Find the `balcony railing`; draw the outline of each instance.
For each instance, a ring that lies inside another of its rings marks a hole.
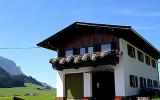
[[[52,58],[50,61],[51,65],[52,63],[53,68],[57,70],[60,70],[72,68],[78,69],[77,68],[90,66],[95,67],[99,65],[110,65],[108,64],[116,65],[119,61],[119,51],[117,50],[112,50],[112,51],[96,52],[95,52],[92,54],[87,54],[89,53],[82,55],[76,55],[65,57]]]

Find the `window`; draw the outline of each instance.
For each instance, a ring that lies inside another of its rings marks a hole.
[[[102,53],[104,51],[111,51],[111,44],[103,44],[101,45],[101,49]]]
[[[153,59],[151,59],[151,63],[153,68],[156,68],[156,61]]]
[[[88,53],[91,54],[93,53],[93,47],[88,47]]]
[[[137,49],[138,59],[139,61],[144,62],[144,56],[142,52],[138,50]]]
[[[135,86],[138,87],[138,78],[139,77],[135,76]]]
[[[72,56],[73,54],[73,50],[67,50],[65,53],[66,58],[68,56]]]
[[[152,87],[152,80],[151,79],[147,79],[147,83],[148,87]]]
[[[135,58],[135,48],[129,45],[127,45],[128,53],[129,56],[133,58]]]
[[[133,87],[135,86],[134,81],[134,76],[132,75],[130,75],[130,86]]]
[[[140,84],[140,88],[146,88],[146,78],[141,77],[139,78]]]
[[[86,54],[85,53],[85,48],[80,48],[80,55]]]
[[[131,75],[130,76],[130,86],[133,87],[138,87],[138,80],[137,76]]]
[[[158,83],[155,79],[153,82],[154,87],[158,87]]]
[[[150,65],[150,57],[146,55],[145,58],[146,64]]]

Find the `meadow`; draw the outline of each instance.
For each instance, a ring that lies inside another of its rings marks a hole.
[[[43,87],[29,83],[25,83],[25,87],[9,88],[0,88],[0,100],[12,100],[13,96],[19,97],[24,99],[27,100],[53,100],[55,97],[56,91],[57,90],[53,88],[49,90],[39,90],[45,88]],[[27,95],[29,96],[24,96]],[[34,96],[31,96],[32,95]]]

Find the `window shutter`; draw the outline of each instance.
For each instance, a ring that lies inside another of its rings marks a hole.
[[[146,78],[144,78],[144,86],[146,89]]]
[[[130,86],[133,87],[134,87],[134,82],[133,75],[130,75]]]
[[[85,53],[88,53],[88,47],[85,48]]]
[[[135,78],[135,86],[138,87],[138,79],[136,75]]]
[[[99,44],[94,44],[93,48],[94,50],[94,52],[100,52],[101,50],[101,45]]]
[[[73,51],[73,55],[79,55],[80,53],[80,49],[78,48],[74,48]]]
[[[58,52],[58,57],[64,57],[65,55],[65,50],[60,49]]]
[[[112,41],[111,46],[111,50],[116,50],[117,49],[116,46],[116,41]]]

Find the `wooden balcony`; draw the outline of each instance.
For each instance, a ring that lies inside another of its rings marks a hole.
[[[95,52],[92,54],[76,55],[67,57],[63,57],[55,58],[51,59],[50,62],[51,63],[53,68],[56,70],[70,69],[71,68],[77,69],[81,67],[96,67],[100,65],[117,65],[115,64],[119,63],[119,51],[117,50],[111,50],[113,51],[101,52]]]

